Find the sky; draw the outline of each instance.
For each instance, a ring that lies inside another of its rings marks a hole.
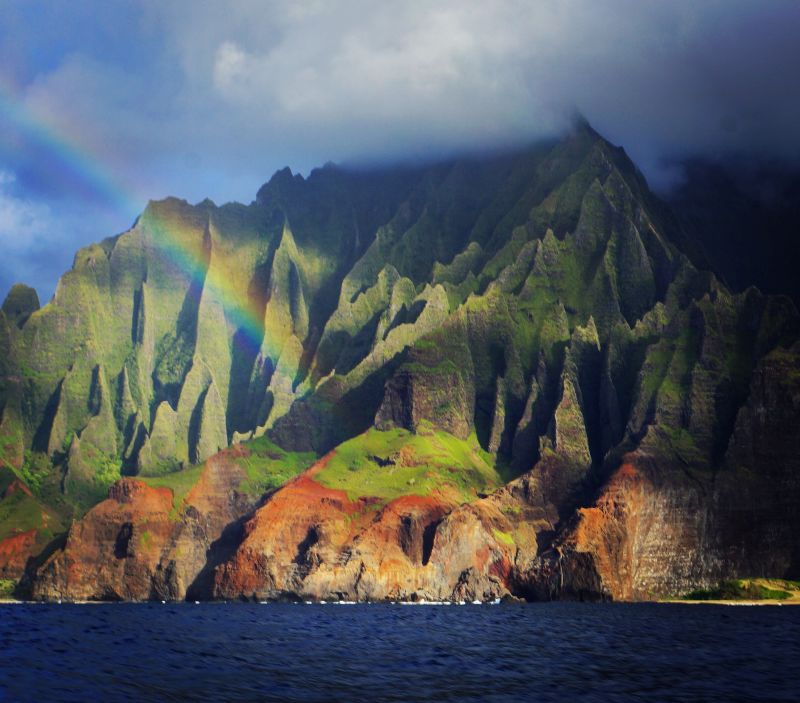
[[[286,164],[300,174],[326,162],[368,164],[435,158],[467,151],[528,142],[562,132],[577,110],[608,140],[623,145],[656,189],[664,191],[681,180],[681,159],[737,157],[800,163],[800,3],[795,0],[536,0],[448,0],[393,3],[372,1],[164,0],[0,0],[0,299],[15,280],[35,286],[44,304],[80,246],[127,230],[149,200],[173,195],[191,201],[252,201],[259,186]]]

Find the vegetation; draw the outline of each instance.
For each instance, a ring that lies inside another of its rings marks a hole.
[[[504,532],[498,529],[494,528],[492,532],[494,536],[497,541],[510,547],[514,547],[515,545],[514,538],[510,533]]]
[[[173,505],[174,517],[177,517],[186,495],[197,483],[203,470],[203,465],[196,465],[177,471],[156,476],[140,476],[138,478],[153,487],[162,487],[169,488],[173,494]]]
[[[80,442],[79,454],[72,458],[65,481],[67,495],[75,505],[84,511],[107,497],[109,487],[120,478],[122,462],[120,458],[109,454],[98,449],[88,441]]]
[[[0,599],[8,599],[12,598],[17,585],[16,581],[8,579],[0,579]]]
[[[310,466],[318,456],[312,452],[287,452],[263,435],[262,437],[249,442],[245,445],[250,452],[249,456],[238,458],[237,463],[244,468],[247,474],[247,479],[239,486],[239,490],[251,496],[259,496],[268,491],[280,486]]]
[[[491,455],[481,449],[474,434],[466,440],[461,440],[445,432],[431,428],[415,434],[403,429],[383,431],[372,429],[340,445],[326,465],[314,478],[327,487],[346,491],[351,501],[361,497],[371,497],[386,502],[405,494],[427,496],[437,491],[452,494],[459,501],[466,502],[474,499],[481,493],[490,491],[503,484],[503,480],[494,468]]]
[[[734,579],[720,582],[715,588],[694,590],[682,597],[686,600],[774,600],[783,601],[800,596],[800,582],[780,579]]]
[[[37,541],[44,543],[62,530],[61,520],[55,513],[45,506],[34,496],[29,494],[23,485],[17,485],[14,489],[8,490],[15,482],[19,482],[19,478],[13,471],[6,467],[0,467],[0,528],[0,541],[12,535],[27,532],[31,530],[37,530]]]
[[[33,498],[20,490],[3,499],[0,503],[0,540],[14,534],[40,528],[43,522],[42,506]]]
[[[44,453],[25,450],[23,463],[19,470],[19,475],[31,491],[36,495],[41,495],[42,485],[48,475],[52,470],[50,461]]]
[[[312,452],[287,452],[264,436],[248,442],[244,445],[249,453],[245,456],[238,457],[234,460],[245,470],[247,476],[236,489],[254,498],[259,497],[268,491],[278,487],[310,466],[318,456]],[[173,518],[178,516],[188,493],[198,482],[205,468],[204,464],[197,464],[175,471],[153,476],[137,476],[138,479],[153,487],[169,488],[173,494]]]

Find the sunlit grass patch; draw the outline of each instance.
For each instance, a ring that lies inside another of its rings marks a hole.
[[[502,478],[492,464],[492,457],[481,449],[474,435],[466,440],[459,439],[448,433],[430,428],[415,434],[404,429],[381,431],[372,429],[340,445],[328,463],[314,478],[327,487],[346,491],[351,500],[363,497],[373,497],[388,502],[402,495],[426,496],[437,490],[452,490],[463,503],[475,499],[479,494],[493,490],[503,484]]]

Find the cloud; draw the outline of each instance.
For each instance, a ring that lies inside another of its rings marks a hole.
[[[305,143],[326,158],[362,157],[372,154],[401,156],[404,151],[418,152],[425,148],[442,149],[551,132],[564,111],[560,103],[555,111],[531,92],[522,68],[530,53],[525,35],[513,24],[514,4],[494,4],[489,8],[477,4],[426,6],[412,3],[388,12],[381,6],[345,3],[309,9],[300,17],[289,11],[277,12],[262,20],[266,42],[252,36],[252,31],[237,33],[238,18],[205,17],[195,42],[191,25],[181,43],[184,61],[195,77],[194,84],[202,84],[204,46],[211,40],[206,27],[218,26],[220,38],[211,69],[213,82],[212,103],[216,98],[246,125],[279,130],[280,139]]]
[[[130,45],[151,47],[131,66],[127,47],[96,57],[77,47],[29,86],[29,101],[84,128],[83,138],[125,171],[148,174],[142,180],[164,188],[185,179],[178,189],[193,196],[231,197],[229,183],[255,177],[251,191],[274,169],[287,163],[302,170],[326,161],[400,158],[536,138],[557,132],[576,108],[613,140],[624,144],[648,171],[666,158],[734,150],[800,159],[800,95],[794,85],[794,66],[800,65],[800,6],[793,0],[724,0],[656,2],[652,0],[603,0],[590,4],[576,0],[499,0],[489,4],[472,0],[415,0],[392,4],[347,0],[335,3],[240,0],[228,3],[148,0],[141,4]],[[178,164],[200,164],[187,179]],[[217,192],[199,193],[217,178]]]
[[[800,4],[793,0],[596,0],[494,0],[409,0],[403,3],[235,0],[223,3],[200,0],[144,0],[106,4],[100,15],[82,0],[51,22],[22,0],[9,0],[8,21],[0,27],[0,66],[14,74],[15,96],[32,115],[58,130],[135,203],[171,194],[189,199],[248,200],[273,171],[287,164],[302,172],[329,160],[356,162],[427,157],[539,138],[558,132],[577,108],[603,135],[624,146],[652,182],[664,186],[678,177],[674,161],[687,157],[732,154],[800,163],[800,92],[796,88],[796,68],[800,63]],[[48,202],[55,220],[98,207],[79,187],[69,164],[59,164],[27,133],[6,128],[1,117],[0,162],[17,173],[16,194],[26,202]],[[119,212],[115,232],[130,222],[130,211]],[[93,240],[110,233],[95,231]]]
[[[226,124],[266,156],[277,143],[305,161],[390,156],[449,150],[553,134],[576,108],[613,139],[624,144],[652,170],[662,159],[732,150],[800,159],[800,99],[791,67],[800,65],[800,5],[791,1],[710,0],[704,3],[607,0],[591,4],[572,0],[533,2],[502,0],[489,4],[469,1],[411,2],[388,5],[353,0],[339,3],[264,3],[202,4],[189,13],[176,2],[150,8],[181,60],[192,101],[203,101],[211,116]]]
[[[0,249],[3,253],[0,263],[0,295],[4,295],[15,281],[33,280],[41,273],[38,262],[42,254],[42,250],[50,244],[54,230],[51,211],[46,205],[15,196],[12,191],[16,178],[10,171],[0,170]]]
[[[223,94],[235,94],[238,88],[243,87],[252,69],[248,67],[251,58],[234,42],[225,41],[217,49],[213,71],[214,87]]]
[[[38,246],[52,229],[52,218],[49,208],[45,205],[16,197],[10,191],[10,187],[16,180],[15,174],[6,171],[0,171],[0,247],[6,260],[8,256],[14,257],[26,254]]]

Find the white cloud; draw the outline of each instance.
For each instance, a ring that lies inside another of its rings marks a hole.
[[[53,222],[50,210],[46,205],[12,195],[8,187],[15,181],[15,175],[7,171],[0,171],[0,245],[5,257],[25,254],[41,245],[53,232]]]
[[[59,241],[60,228],[56,225],[49,207],[41,203],[15,195],[10,191],[16,179],[14,174],[5,170],[0,170],[0,249],[3,253],[0,263],[0,301],[13,282],[23,282],[34,283],[41,287],[43,283],[48,295],[55,280],[42,282],[41,269],[42,261],[47,259],[48,247],[68,244],[68,241]]]
[[[213,78],[214,86],[224,94],[239,92],[247,87],[247,83],[250,77],[248,69],[248,56],[235,42],[225,41],[218,47],[213,68]]]

